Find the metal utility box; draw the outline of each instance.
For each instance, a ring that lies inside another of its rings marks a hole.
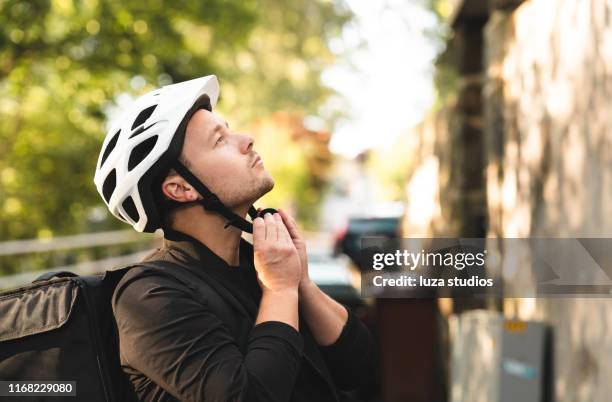
[[[549,400],[548,386],[550,369],[549,364],[550,359],[549,340],[549,329],[546,324],[530,321],[520,321],[506,320],[503,327],[500,369],[499,402],[545,402]]]
[[[540,322],[510,320],[506,319],[499,313],[489,311],[475,310],[451,317],[450,326],[452,341],[451,366],[451,402],[552,402],[551,337],[550,327]]]

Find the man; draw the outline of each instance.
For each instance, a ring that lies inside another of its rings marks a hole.
[[[294,220],[284,211],[257,216],[252,204],[273,188],[274,182],[254,148],[252,137],[233,132],[222,118],[212,112],[219,92],[216,76],[209,76],[156,89],[139,98],[109,131],[101,151],[94,182],[112,214],[140,231],[151,232],[161,227],[164,232],[163,246],[126,274],[116,287],[112,303],[118,330],[121,365],[140,401],[339,401],[344,391],[370,384],[373,373],[373,346],[370,334],[352,312],[323,293],[309,278],[306,247]],[[252,231],[253,245],[242,239],[242,231]],[[245,219],[247,213],[255,218],[252,224]],[[164,268],[152,262],[165,262]]]

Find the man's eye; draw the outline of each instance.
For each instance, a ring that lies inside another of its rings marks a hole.
[[[215,145],[216,145],[220,143],[225,141],[225,138],[222,136],[221,136],[216,140]]]

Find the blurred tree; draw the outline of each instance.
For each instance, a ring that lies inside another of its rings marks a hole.
[[[322,69],[334,61],[326,43],[351,17],[348,11],[332,1],[230,0],[185,1],[51,0],[22,1],[0,0],[0,240],[41,237],[95,230],[128,227],[106,214],[93,183],[93,173],[105,131],[106,114],[122,92],[135,96],[161,85],[213,73],[219,76],[222,87],[220,110],[235,127],[244,128],[252,118],[271,115],[273,111],[284,110],[300,115],[317,112],[317,107],[328,94],[319,79]],[[279,187],[295,188],[309,174],[306,165],[297,162],[294,172],[278,178]],[[285,150],[291,156],[299,145],[288,140]]]
[[[294,209],[307,229],[314,229],[318,211],[316,207],[320,202],[327,183],[329,169],[332,162],[332,155],[328,147],[331,133],[325,130],[314,131],[305,127],[302,115],[283,112],[278,112],[269,117],[257,119],[249,127],[255,138],[255,145],[263,159],[267,170],[271,172],[276,182],[274,190],[263,197],[258,206],[280,207]]]
[[[429,33],[432,39],[440,48],[438,57],[435,64],[434,82],[436,93],[436,100],[432,112],[438,112],[450,101],[452,102],[457,92],[458,84],[458,75],[455,67],[451,61],[457,56],[453,53],[457,50],[446,46],[449,39],[452,34],[451,24],[453,19],[459,8],[463,6],[464,2],[449,0],[424,0],[426,5],[434,14],[438,20],[436,28]]]

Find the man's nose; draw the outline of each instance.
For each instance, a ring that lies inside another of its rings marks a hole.
[[[250,153],[253,147],[254,141],[253,137],[243,134],[238,134],[238,140],[239,148],[240,152],[246,154]]]

